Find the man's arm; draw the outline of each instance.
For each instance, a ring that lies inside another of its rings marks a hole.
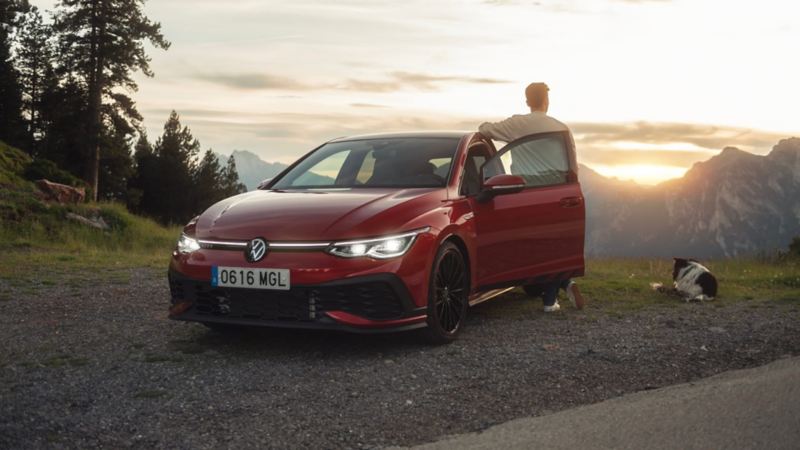
[[[499,122],[485,122],[479,126],[479,132],[490,139],[498,141],[511,142],[514,136],[513,129],[511,123],[513,116]]]

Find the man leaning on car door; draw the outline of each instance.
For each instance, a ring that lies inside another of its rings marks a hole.
[[[479,132],[490,139],[498,141],[511,142],[517,139],[534,134],[548,132],[568,131],[571,140],[572,134],[566,125],[554,118],[547,115],[549,104],[549,87],[544,83],[536,82],[529,84],[525,90],[526,103],[531,112],[527,114],[517,114],[496,123],[485,122],[479,126]],[[554,282],[543,285],[541,294],[543,299],[545,312],[554,312],[560,309],[557,298],[559,288],[564,289],[572,303],[579,309],[583,308],[585,301],[575,281],[568,279],[560,282]],[[531,293],[530,288],[525,291]]]

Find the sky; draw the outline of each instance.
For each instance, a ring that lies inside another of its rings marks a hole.
[[[164,36],[173,43],[168,51],[149,49],[155,78],[136,75],[140,90],[135,95],[150,138],[157,138],[171,110],[176,110],[204,147],[223,153],[248,149],[267,161],[290,162],[330,138],[374,132],[427,129],[474,130],[481,123],[527,112],[523,91],[528,82],[545,81],[550,87],[550,114],[572,127],[580,161],[605,175],[651,184],[682,175],[695,162],[706,160],[728,145],[764,155],[782,138],[800,135],[797,107],[800,103],[800,28],[795,23],[800,14],[800,3],[788,1],[692,0],[519,0],[367,1],[148,0],[144,9],[150,18],[161,23]],[[49,10],[54,1],[34,0],[33,4]]]

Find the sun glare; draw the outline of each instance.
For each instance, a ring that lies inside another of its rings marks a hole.
[[[682,177],[688,169],[683,167],[664,165],[656,165],[636,164],[626,165],[594,165],[590,167],[595,170],[603,176],[616,178],[622,180],[630,180],[640,184],[649,185],[654,185],[669,179],[678,178]]]
[[[694,152],[706,152],[715,153],[716,151],[704,148],[692,143],[684,142],[650,143],[646,142],[626,141],[616,141],[611,144],[610,147],[621,150],[646,151],[650,150],[657,151],[671,151]]]

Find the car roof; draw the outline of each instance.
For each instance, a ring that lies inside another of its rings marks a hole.
[[[452,138],[459,139],[474,132],[475,131],[407,131],[405,132],[377,133],[343,137],[333,139],[328,142],[340,142],[358,140],[378,139],[401,138]]]

